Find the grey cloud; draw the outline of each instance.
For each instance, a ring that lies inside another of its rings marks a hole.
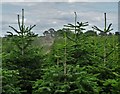
[[[34,2],[118,2],[120,0],[34,0]],[[33,2],[33,0],[23,0],[26,2]]]

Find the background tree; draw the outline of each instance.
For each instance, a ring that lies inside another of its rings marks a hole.
[[[45,36],[50,33],[48,31],[44,31],[43,34]]]
[[[52,28],[51,28],[48,30],[51,35],[51,37],[54,37],[55,35],[55,30]]]
[[[85,34],[89,36],[97,36],[97,33],[96,32],[92,30],[89,30],[84,33]]]

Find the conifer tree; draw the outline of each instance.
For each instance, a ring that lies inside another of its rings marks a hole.
[[[106,13],[104,13],[104,29],[103,30],[98,28],[97,26],[93,26],[92,28],[100,32],[101,34],[106,36],[108,32],[112,31],[114,29],[111,29],[112,23],[109,24],[107,28],[107,24]],[[103,48],[104,52],[103,59],[105,65],[106,59],[112,52],[111,50],[111,52],[107,54],[107,48],[106,50],[107,46],[106,43],[107,45],[107,38],[105,36],[104,45],[104,50]]]
[[[17,32],[17,35],[15,35],[11,32],[6,32],[10,34],[8,36],[12,37],[13,41],[18,48],[22,56],[23,55],[25,54],[25,51],[32,42],[34,37],[38,36],[36,35],[38,34],[34,34],[31,30],[37,25],[30,26],[32,25],[28,26],[25,26],[24,17],[24,9],[22,9],[22,22],[20,22],[20,15],[18,15],[18,24],[19,30],[15,29],[14,27],[10,26],[9,27],[15,31],[16,34]]]

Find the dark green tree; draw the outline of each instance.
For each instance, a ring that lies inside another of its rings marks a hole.
[[[32,25],[28,26],[25,26],[24,17],[24,9],[22,9],[22,22],[20,22],[20,18],[18,14],[18,24],[19,30],[18,30],[11,26],[8,27],[12,28],[15,32],[16,33],[18,34],[14,35],[13,34],[12,32],[6,32],[10,34],[8,36],[12,37],[12,39],[15,44],[19,50],[22,56],[23,55],[24,55],[26,50],[31,44],[35,36],[36,38],[37,34],[34,34],[31,30],[37,25],[30,26]]]
[[[108,35],[106,34],[114,29],[111,29],[112,23],[109,24],[107,28],[107,24],[106,13],[104,13],[104,29],[103,30],[98,28],[97,26],[93,26],[92,28],[100,32],[100,34],[104,35]]]
[[[20,78],[20,82],[19,84],[22,90],[25,91],[23,94],[31,94],[32,92],[32,82],[30,81],[35,81],[37,79],[41,77],[41,66],[43,57],[42,56],[40,52],[41,52],[41,48],[39,48],[32,46],[32,43],[37,36],[37,34],[33,33],[32,30],[36,25],[31,26],[30,24],[30,26],[26,26],[24,22],[24,9],[22,9],[22,22],[20,22],[20,18],[18,14],[18,24],[19,30],[18,30],[11,26],[8,27],[12,28],[15,31],[16,35],[11,32],[6,32],[9,33],[8,37],[10,38],[14,46],[13,47],[15,48],[14,51],[10,51],[10,53],[7,57],[4,62],[6,63],[6,67],[9,69],[13,69],[16,70],[16,68],[19,72]],[[7,66],[11,66],[9,67],[7,67]],[[12,65],[7,65],[10,64]]]
[[[70,39],[77,43],[79,40],[80,35],[84,32],[81,31],[86,30],[85,27],[88,26],[88,22],[78,22],[77,19],[77,13],[75,12],[74,11],[75,15],[75,24],[72,24],[64,25],[65,27],[73,31],[74,31],[75,35],[75,37],[74,38],[70,38],[69,36],[69,40]]]
[[[93,26],[92,28],[100,32],[100,35],[102,35],[106,36],[108,32],[112,31],[114,29],[111,29],[112,23],[109,24],[107,28],[107,24],[106,13],[104,13],[104,21],[105,25],[104,23],[104,29],[103,30],[98,28],[97,26]],[[114,51],[112,50],[113,51],[107,54],[107,48],[106,50],[107,46],[106,43],[107,45],[107,38],[105,36],[104,40],[105,38],[104,43],[104,50],[103,48],[104,52],[103,58],[104,64],[105,64],[108,56]]]
[[[71,62],[70,60],[68,61],[74,64],[79,63],[79,64],[81,63],[82,67],[84,64],[88,64],[86,63],[91,62],[91,60],[87,58],[90,58],[91,55],[92,57],[91,52],[92,51],[91,48],[92,48],[89,42],[88,41],[88,37],[86,36],[87,35],[82,32],[87,29],[84,28],[88,26],[88,22],[77,22],[77,16],[76,12],[74,12],[75,14],[75,22],[74,26],[73,24],[64,25],[64,26],[73,31],[74,31],[74,36],[70,36],[66,35],[67,38],[71,41],[72,41],[72,46],[70,43],[71,47],[69,49],[69,57],[71,54]]]

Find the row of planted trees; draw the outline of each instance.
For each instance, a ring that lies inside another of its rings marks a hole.
[[[88,22],[77,22],[77,15],[75,11],[75,25],[71,24],[65,25],[64,29],[58,31],[59,35],[56,37],[49,53],[46,54],[42,53],[41,47],[35,47],[32,44],[33,40],[38,36],[31,31],[35,25],[26,27],[24,23],[24,10],[22,10],[22,20],[21,24],[19,19],[20,19],[18,14],[18,21],[19,31],[13,27],[9,26],[17,33],[14,36],[12,32],[8,32],[9,34],[6,41],[3,40],[3,50],[2,54],[3,62],[3,71],[2,69],[3,77],[3,89],[2,94],[119,94],[120,92],[119,85],[120,87],[120,75],[118,55],[117,53],[118,51],[119,43],[115,42],[117,43],[111,42],[112,39],[117,40],[117,36],[107,37],[109,36],[88,36],[82,32],[88,24]],[[106,12],[105,15],[105,26],[103,31],[96,26],[94,26],[93,29],[104,33],[110,32],[112,30],[110,28],[112,24],[109,24],[107,28],[106,23]],[[11,50],[5,50],[11,46]],[[7,44],[10,43],[10,46]]]

